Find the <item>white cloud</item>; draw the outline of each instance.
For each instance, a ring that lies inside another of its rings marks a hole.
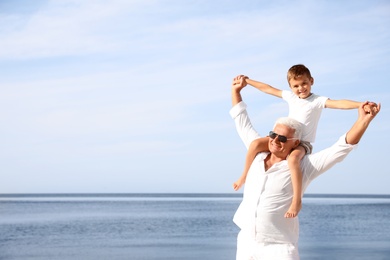
[[[23,15],[9,15],[3,14],[1,18],[12,29],[4,28],[1,33],[2,39],[0,46],[0,56],[4,59],[25,59],[72,55],[83,55],[91,53],[104,52],[116,49],[118,45],[104,34],[98,30],[109,30],[103,24],[122,12],[122,8],[130,8],[135,7],[140,4],[133,1],[127,2],[123,1],[97,2],[63,1],[51,1],[46,5],[27,19]]]

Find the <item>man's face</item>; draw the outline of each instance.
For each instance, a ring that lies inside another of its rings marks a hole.
[[[313,85],[314,81],[314,79],[309,77],[305,75],[303,75],[296,79],[293,78],[289,80],[290,87],[293,93],[299,97],[299,98],[304,99],[310,96],[311,94],[311,86]]]
[[[279,141],[278,137],[277,137],[273,139],[269,137],[269,148],[270,152],[278,157],[285,159],[290,152],[294,148],[299,144],[299,140],[295,139],[291,139],[284,143]],[[294,130],[288,127],[283,125],[277,124],[274,129],[273,131],[279,135],[282,135],[288,138],[293,138],[294,136]]]

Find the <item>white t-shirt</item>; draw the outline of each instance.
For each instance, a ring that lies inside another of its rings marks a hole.
[[[301,140],[306,141],[313,143],[315,140],[317,127],[321,114],[323,108],[325,108],[325,104],[328,99],[327,97],[320,96],[313,94],[305,99],[301,99],[296,95],[290,91],[282,90],[282,98],[288,103],[289,107],[289,117],[293,118],[305,125],[303,130],[303,134]]]

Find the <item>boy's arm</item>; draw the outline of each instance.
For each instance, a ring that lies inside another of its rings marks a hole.
[[[326,108],[337,109],[355,109],[359,108],[360,105],[364,103],[350,100],[333,100],[329,99],[325,102],[325,106]]]
[[[250,85],[267,94],[269,94],[277,97],[282,98],[282,90],[275,88],[267,84],[250,79],[246,77],[245,79],[246,83]]]

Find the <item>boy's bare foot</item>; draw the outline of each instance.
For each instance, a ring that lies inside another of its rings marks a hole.
[[[286,212],[284,217],[287,218],[293,218],[297,216],[302,207],[301,203],[295,203],[294,205],[294,203],[290,205],[290,207],[287,212]]]

